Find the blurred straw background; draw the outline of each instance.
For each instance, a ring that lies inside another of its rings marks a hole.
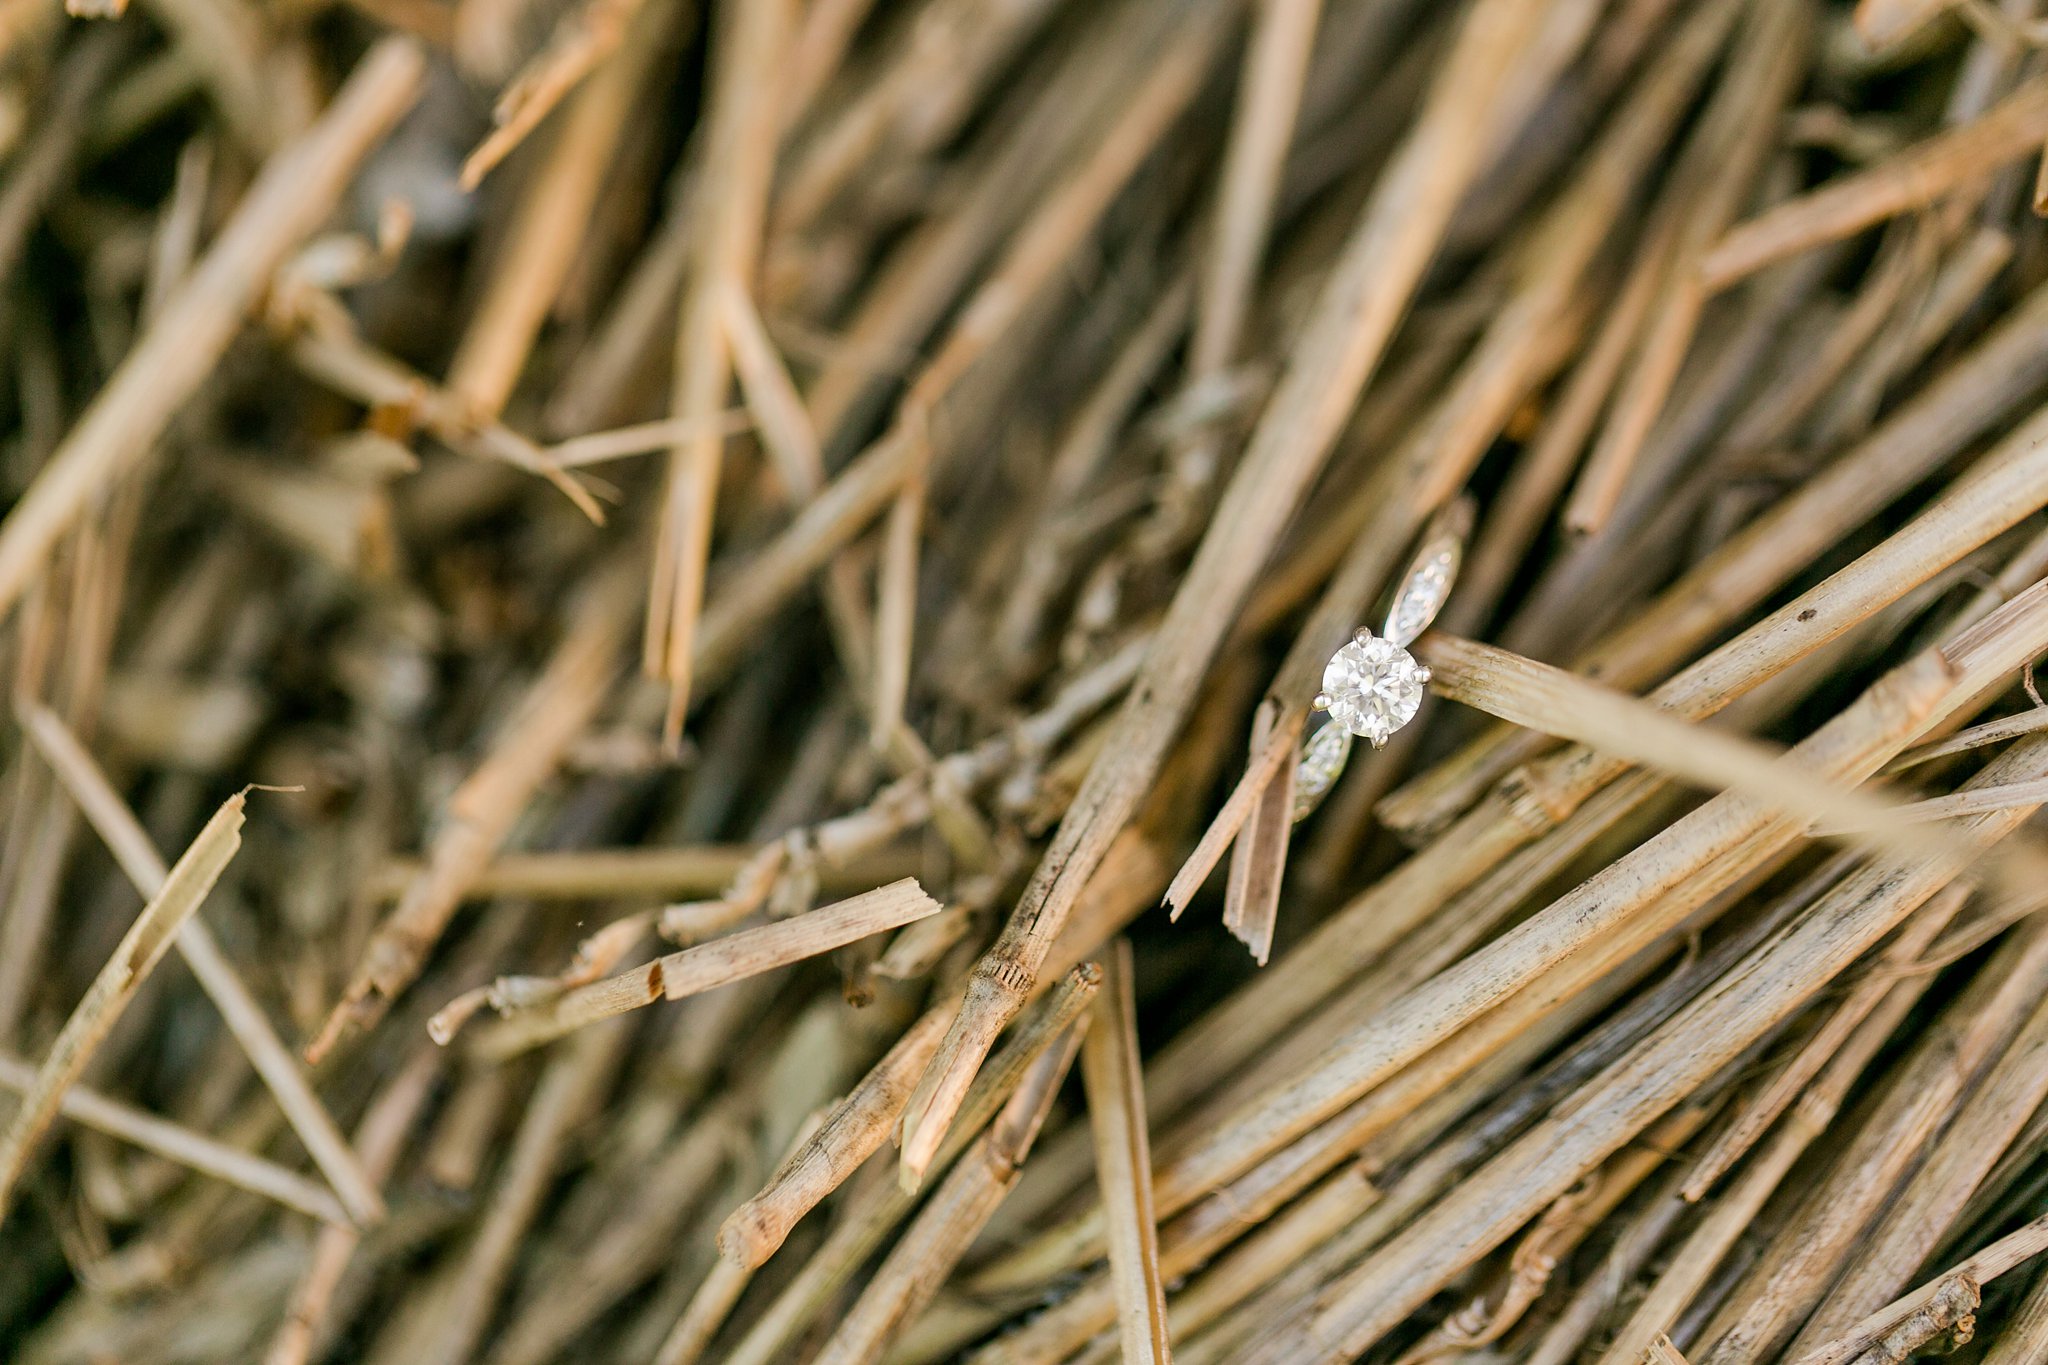
[[[2048,16],[2037,0],[142,0],[0,1],[0,671],[0,1358],[37,1365],[1096,1362],[1896,1365],[1923,1353],[2002,1365],[2048,1362],[2048,842],[2048,714],[2031,674],[2048,641]],[[1422,713],[1293,829],[1294,759],[1330,651],[1380,616],[1419,535],[1470,521],[1464,575],[1416,656],[1435,673]]]

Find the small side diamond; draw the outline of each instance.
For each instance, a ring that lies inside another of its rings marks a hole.
[[[1351,750],[1351,733],[1342,725],[1333,723],[1321,726],[1303,745],[1296,774],[1293,813],[1293,819],[1298,822],[1315,809],[1343,772]]]
[[[1385,634],[1397,643],[1405,643],[1419,636],[1440,610],[1448,594],[1455,566],[1453,555],[1447,550],[1427,558],[1414,568],[1402,586],[1387,620]]]

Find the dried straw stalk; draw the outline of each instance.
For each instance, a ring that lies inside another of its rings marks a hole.
[[[182,856],[133,924],[85,996],[74,1008],[48,1054],[24,1090],[18,1110],[0,1142],[0,1216],[4,1214],[17,1184],[33,1157],[37,1143],[62,1106],[63,1099],[152,970],[170,948],[179,929],[195,913],[239,847],[245,797],[239,793],[226,802]]]

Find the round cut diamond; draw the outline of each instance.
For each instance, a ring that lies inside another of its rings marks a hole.
[[[1331,658],[1323,673],[1322,686],[1331,718],[1355,734],[1378,744],[1414,717],[1421,701],[1427,675],[1406,650],[1386,639],[1363,634],[1340,648]]]

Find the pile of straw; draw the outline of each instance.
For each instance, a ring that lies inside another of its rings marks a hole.
[[[2031,676],[2048,633],[2048,22],[2022,0],[142,0],[0,0],[1,660],[13,689],[0,764],[0,1358],[42,1365],[1030,1362],[1889,1362],[1955,1349],[1993,1365],[2048,1361],[2048,849],[2048,714]],[[1295,767],[1326,658],[1382,612],[1424,530],[1471,524],[1462,576],[1414,655],[1434,673],[1421,713],[1294,827]]]

